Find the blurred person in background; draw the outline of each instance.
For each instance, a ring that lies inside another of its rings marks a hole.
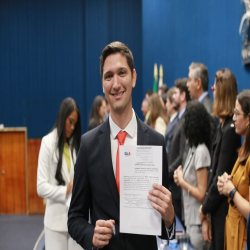
[[[175,89],[175,87],[171,87],[173,88],[169,89],[166,95],[166,106],[167,114],[169,118],[169,123],[166,130],[165,137],[165,144],[167,155],[169,152],[169,147],[170,141],[172,137],[173,133],[175,127],[178,122],[178,112],[174,109],[173,96]]]
[[[150,96],[153,94],[153,90],[150,89],[146,92],[145,97],[145,98],[149,100]]]
[[[144,118],[145,116],[144,123],[145,123],[149,125],[149,116],[150,114],[149,101],[148,99],[144,98],[142,102],[141,110],[143,114]]]
[[[110,106],[106,97],[103,99],[105,99],[106,105],[106,109],[104,119],[105,122],[109,116],[110,112]]]
[[[173,105],[174,109],[178,112],[178,122],[175,127],[172,136],[170,140],[168,158],[168,162],[169,166],[168,168],[169,174],[168,179],[169,177],[169,190],[171,190],[172,195],[172,199],[175,211],[176,214],[183,224],[182,215],[182,205],[181,201],[182,197],[181,187],[177,186],[173,179],[174,171],[181,165],[186,162],[183,157],[185,152],[186,139],[184,131],[184,115],[186,110],[186,106],[190,99],[190,98],[187,86],[187,78],[180,78],[175,81],[175,87],[173,95]]]
[[[150,121],[150,126],[158,132],[165,136],[165,132],[167,127],[168,122],[168,118],[162,107],[159,97],[157,94],[158,93],[155,93],[151,95],[149,100],[150,108],[150,113],[149,117]]]
[[[106,109],[106,102],[104,98],[102,96],[98,95],[99,96],[96,96],[93,102],[91,111],[89,124],[88,127],[88,131],[93,129],[94,128],[98,126],[104,122],[104,120]]]
[[[78,250],[82,249],[69,235],[67,225],[69,204],[73,185],[74,165],[76,161],[76,156],[80,147],[81,127],[81,119],[78,106],[72,98],[65,98],[61,104],[55,124],[51,132],[42,139],[38,162],[37,179],[37,191],[39,196],[47,199],[44,219],[45,235],[45,246],[46,250],[53,250],[57,249],[64,250]]]
[[[232,170],[238,155],[237,151],[241,145],[241,140],[240,135],[236,134],[232,119],[233,117],[236,98],[238,92],[237,89],[237,84],[234,74],[228,69],[222,69],[216,72],[214,85],[212,87],[214,98],[213,114],[220,119],[220,123],[217,128],[212,147],[212,159],[209,178],[205,200],[199,211],[200,221],[201,219],[204,240],[211,243],[211,250],[220,250],[224,249],[224,235],[225,221],[228,210],[228,205],[227,198],[219,194],[217,187],[218,176],[220,176],[225,172],[230,174]]]
[[[238,158],[230,175],[226,171],[223,175],[219,176],[217,184],[219,193],[227,197],[228,197],[229,207],[225,225],[224,249],[231,250],[241,250],[245,249],[247,234],[246,221],[250,212],[249,193],[250,160],[250,89],[246,90],[243,90],[237,97],[235,105],[233,120],[235,124],[235,129],[236,133],[242,136],[244,140],[241,149],[240,147]]]
[[[209,122],[210,116],[203,105],[197,101],[192,101],[187,104],[186,111],[184,115],[184,132],[189,145],[189,149],[183,169],[180,165],[174,173],[174,180],[176,184],[182,188],[182,192],[184,211],[184,220],[187,232],[190,237],[190,241],[196,250],[204,250],[209,248],[209,244],[205,242],[202,236],[201,223],[199,217],[199,208],[205,197],[207,182],[208,172],[207,170],[210,165],[211,161],[209,150],[210,144],[210,124]]]

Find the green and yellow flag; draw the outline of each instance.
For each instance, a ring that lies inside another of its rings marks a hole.
[[[158,83],[157,79],[158,73],[157,65],[155,62],[154,67],[154,81],[153,88],[153,92],[156,93],[158,92]]]

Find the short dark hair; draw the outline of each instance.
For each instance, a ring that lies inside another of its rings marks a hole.
[[[203,104],[197,101],[198,100],[193,100],[189,102],[188,102],[184,116],[185,121],[184,124],[184,131],[185,135],[189,142],[190,146],[196,146],[196,147],[200,144],[205,143],[208,148],[210,148],[210,116]]]
[[[202,63],[198,63],[194,62],[189,66],[189,70],[193,69],[193,77],[196,81],[199,77],[201,80],[202,84],[202,88],[204,91],[208,91],[208,89],[209,77],[207,67]]]
[[[131,51],[124,43],[117,41],[116,41],[109,44],[103,49],[100,59],[100,69],[101,79],[103,76],[103,69],[104,63],[107,57],[112,54],[119,53],[120,53],[126,57],[127,62],[132,74],[133,74],[134,65],[134,61],[133,56]]]
[[[149,97],[154,93],[152,89],[148,89],[150,90],[147,90],[146,95],[147,93]]]
[[[190,101],[190,97],[189,92],[187,86],[187,84],[188,78],[180,78],[176,80],[175,81],[175,87],[179,89],[180,90],[180,94],[181,93],[185,92],[186,96],[186,100],[187,102]]]
[[[75,150],[77,154],[80,146],[81,128],[81,118],[79,108],[77,104],[73,98],[68,97],[62,101],[57,117],[56,121],[52,129],[52,130],[57,129],[57,133],[58,139],[57,146],[59,153],[59,157],[56,172],[55,177],[58,182],[58,185],[65,185],[65,181],[63,179],[61,171],[62,167],[62,160],[64,144],[65,132],[65,123],[67,118],[74,110],[76,111],[78,115],[78,119],[75,125],[75,128],[71,136],[71,143],[69,144],[72,154],[74,149]]]

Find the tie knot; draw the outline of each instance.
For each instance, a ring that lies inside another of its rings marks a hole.
[[[120,131],[117,135],[117,140],[118,138],[119,145],[123,145],[127,134],[128,133],[124,131]]]

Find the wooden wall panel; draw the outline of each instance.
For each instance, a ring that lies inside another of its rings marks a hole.
[[[23,131],[0,131],[0,196],[0,214],[23,214],[27,212],[26,182],[26,129]]]
[[[38,157],[41,143],[41,139],[29,139],[28,142],[28,186],[29,206],[29,214],[44,214],[45,208],[45,206],[43,202],[43,198],[39,197],[37,193],[37,189],[36,185],[37,179],[37,175]]]

